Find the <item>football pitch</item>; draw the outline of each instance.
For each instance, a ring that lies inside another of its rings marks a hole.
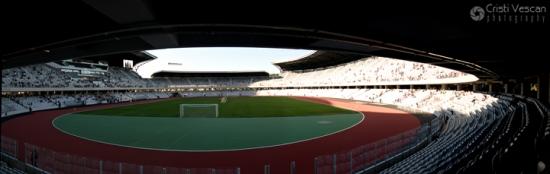
[[[276,146],[304,141],[328,135],[350,128],[363,120],[362,114],[357,112],[322,104],[309,102],[287,97],[227,97],[223,103],[221,97],[202,97],[200,98],[186,98],[174,99],[150,103],[125,106],[70,114],[58,117],[53,121],[54,127],[65,133],[93,141],[121,146],[148,149],[176,151],[219,151],[238,150]],[[219,117],[180,117],[180,104],[218,104]]]

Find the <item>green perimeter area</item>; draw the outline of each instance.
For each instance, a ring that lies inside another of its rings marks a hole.
[[[360,113],[331,106],[299,100],[287,97],[228,97],[226,103],[220,103],[220,97],[208,97],[204,98],[185,98],[162,101],[153,103],[141,104],[70,114],[56,118],[53,123],[56,128],[68,134],[95,141],[124,146],[162,150],[187,151],[214,151],[233,150],[274,146],[302,141],[319,137],[343,130],[359,123],[364,118]],[[182,103],[189,104],[219,104],[219,118],[207,118],[187,117],[179,118],[179,108]]]
[[[109,116],[74,114],[58,117],[54,122],[54,126],[66,133],[94,141],[124,146],[162,150],[187,151],[214,151],[235,150],[251,148],[258,148],[279,145],[315,138],[333,133],[353,126],[362,120],[362,116],[359,112],[351,114],[336,114],[321,116],[280,117],[234,118],[177,118],[155,117],[139,117]]]
[[[92,111],[82,112],[79,114],[115,116],[134,116],[157,117],[179,117],[180,104],[219,104],[219,117],[225,118],[238,117],[279,117],[302,116],[313,116],[339,114],[343,114],[356,113],[352,111],[330,106],[299,100],[287,97],[227,97],[226,103],[221,103],[220,97],[209,97],[185,98],[163,101],[152,103],[132,105]]]

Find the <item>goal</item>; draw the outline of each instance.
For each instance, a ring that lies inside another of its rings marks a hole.
[[[180,104],[180,118],[187,117],[211,117],[215,118],[218,117],[219,113],[218,108],[218,104]]]

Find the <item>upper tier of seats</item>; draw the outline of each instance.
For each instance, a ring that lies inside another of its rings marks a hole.
[[[78,67],[67,67],[55,63],[39,64],[2,70],[2,87],[45,88],[49,87],[58,88],[103,88],[107,87],[116,88],[172,87],[222,87],[226,86],[235,87],[275,87],[298,86],[332,86],[398,84],[422,84],[467,82],[477,80],[476,76],[432,65],[393,59],[377,57],[369,57],[363,59],[335,66],[303,72],[292,72],[288,71],[281,74],[282,78],[252,77],[195,77],[143,79],[135,72],[130,69],[113,67],[105,69],[98,69]]]
[[[468,82],[478,80],[475,76],[465,73],[428,64],[407,61],[380,57],[370,57],[335,66],[301,72],[294,72],[288,71],[281,74],[283,78],[260,81],[250,86],[257,87],[286,86],[342,86],[365,85],[381,85],[385,84],[389,85],[398,84],[423,84],[446,83],[451,83]]]

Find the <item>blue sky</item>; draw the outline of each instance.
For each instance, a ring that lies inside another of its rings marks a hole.
[[[149,78],[151,74],[160,70],[179,71],[265,71],[271,74],[276,74],[281,72],[272,63],[274,62],[290,60],[300,58],[311,54],[315,51],[309,50],[287,49],[259,48],[227,47],[202,47],[200,48],[180,48],[172,49],[150,50],[147,52],[156,56],[156,59],[144,65],[138,70],[138,74],[145,78]],[[170,65],[167,63],[178,63],[182,65]]]

